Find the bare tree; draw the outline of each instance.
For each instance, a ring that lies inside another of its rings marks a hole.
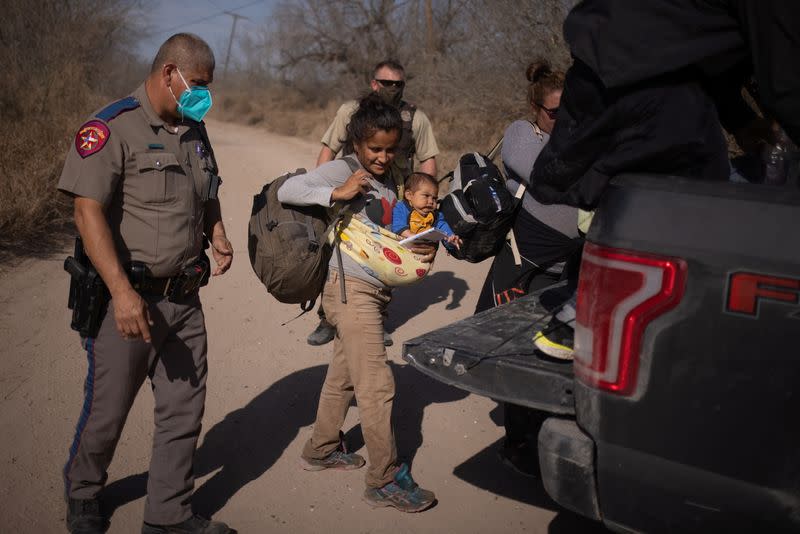
[[[307,108],[336,110],[328,102],[353,97],[363,91],[372,66],[381,59],[392,57],[405,64],[410,82],[406,90],[406,99],[420,105],[433,122],[440,148],[454,152],[486,148],[497,139],[508,122],[527,113],[525,69],[529,63],[539,57],[545,57],[558,67],[565,68],[570,60],[562,35],[563,21],[575,0],[413,0],[295,0],[282,3],[273,10],[272,24],[262,37],[252,43],[251,52],[269,60],[271,73],[287,87],[304,98]],[[330,113],[318,113],[320,122],[330,120]],[[266,110],[267,122],[277,113]]]
[[[363,77],[377,61],[389,57],[407,61],[424,54],[427,48],[434,53],[445,54],[464,35],[453,30],[467,0],[427,0],[431,10],[420,9],[420,0],[302,0],[278,5],[273,12],[273,40],[278,58],[277,64],[280,69],[291,71],[309,65],[324,66],[335,75]]]

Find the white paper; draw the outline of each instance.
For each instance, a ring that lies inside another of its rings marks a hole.
[[[436,228],[432,228],[405,238],[398,243],[406,248],[410,248],[422,242],[435,243],[448,237],[445,233]]]

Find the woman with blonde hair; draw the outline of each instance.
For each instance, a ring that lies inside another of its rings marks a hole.
[[[545,205],[538,202],[526,191],[522,197],[522,205],[514,224],[513,231],[520,257],[520,265],[516,263],[511,244],[507,243],[494,260],[486,279],[477,304],[476,313],[508,302],[526,294],[554,284],[567,275],[566,262],[579,251],[582,243],[577,227],[578,209],[563,205]],[[553,68],[547,60],[540,59],[530,64],[526,70],[527,86],[527,103],[530,107],[531,118],[513,121],[505,130],[501,156],[508,177],[507,186],[512,194],[517,194],[520,186],[527,183],[536,159],[548,140],[556,121],[564,82],[564,73]],[[504,403],[506,438],[501,454],[503,461],[523,474],[536,474],[538,466],[536,450],[527,443],[527,434],[538,422],[537,412],[519,406]]]

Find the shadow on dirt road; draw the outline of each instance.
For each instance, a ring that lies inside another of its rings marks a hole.
[[[388,316],[385,326],[388,332],[393,332],[412,318],[421,315],[429,306],[450,298],[450,302],[446,304],[445,310],[453,310],[459,308],[463,299],[467,293],[469,286],[467,282],[450,271],[438,271],[424,278],[420,282],[410,286],[397,288],[393,291],[392,300],[388,309]]]
[[[222,421],[209,430],[197,452],[196,474],[199,478],[215,471],[214,475],[197,488],[192,500],[194,509],[202,515],[211,516],[220,510],[240,489],[266,472],[285,453],[299,457],[300,449],[286,451],[301,429],[314,423],[320,390],[325,377],[327,366],[319,365],[295,372],[281,379],[254,398],[245,406],[228,414]],[[395,400],[394,419],[397,443],[401,461],[411,463],[423,440],[421,429],[425,408],[431,404],[457,401],[467,396],[466,392],[442,384],[426,377],[407,366],[392,365],[398,394]],[[111,515],[116,508],[146,495],[147,473],[140,473],[113,482],[106,487],[102,497],[106,510]],[[357,450],[364,446],[360,426],[348,430],[346,437],[351,450]]]
[[[543,485],[541,478],[537,476],[525,476],[504,465],[498,455],[505,438],[501,438],[456,467],[453,474],[465,482],[497,495],[543,509],[559,512],[548,526],[548,534],[592,534],[608,532],[602,524],[576,514],[561,507],[549,497]],[[499,426],[503,426],[504,410],[500,403],[489,414],[491,419]],[[529,444],[535,452],[538,428],[547,416],[539,415],[539,423],[534,425],[535,430],[528,436]]]

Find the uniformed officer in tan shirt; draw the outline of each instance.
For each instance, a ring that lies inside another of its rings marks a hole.
[[[401,119],[410,123],[411,139],[404,139],[408,134],[406,127],[402,133],[399,148],[401,152],[396,155],[393,165],[401,168],[390,169],[404,174],[400,179],[406,178],[413,172],[413,168],[407,167],[408,159],[416,159],[419,163],[417,171],[426,173],[435,177],[437,173],[436,158],[439,151],[430,121],[425,113],[402,99],[405,85],[405,72],[402,65],[392,60],[386,60],[377,64],[373,71],[373,77],[370,83],[371,90],[396,107],[401,111]],[[357,101],[351,99],[340,106],[334,119],[321,139],[322,147],[318,156],[317,165],[333,160],[344,147],[344,142],[347,137],[346,128],[352,115],[358,107]],[[405,157],[404,150],[408,150],[413,158]]]
[[[84,338],[89,364],[84,403],[64,473],[68,506],[67,525],[72,533],[104,532],[108,524],[97,500],[127,415],[142,383],[149,376],[155,400],[155,428],[142,533],[235,533],[222,523],[212,522],[192,514],[193,459],[204,407],[207,366],[206,330],[197,288],[183,283],[186,275],[204,270],[203,235],[208,239],[213,260],[212,275],[221,275],[230,268],[233,252],[225,231],[215,189],[218,184],[217,165],[202,120],[211,100],[207,86],[212,82],[215,60],[207,43],[193,34],[176,34],[160,47],[147,80],[130,96],[104,107],[81,126],[69,151],[58,188],[74,197],[75,221],[90,260],[106,284],[111,298],[96,338]],[[139,274],[130,277],[135,264]]]
[[[403,128],[394,159],[388,171],[389,176],[396,186],[398,198],[403,198],[403,183],[414,171],[415,160],[419,163],[416,170],[436,177],[437,173],[436,157],[439,151],[430,121],[426,114],[402,98],[405,85],[405,70],[401,64],[393,60],[383,60],[375,66],[370,84],[371,90],[400,110]],[[338,153],[344,149],[347,136],[347,126],[352,115],[358,107],[357,101],[351,100],[341,105],[333,121],[321,139],[322,147],[318,155],[317,166],[334,159]],[[331,341],[335,334],[335,330],[326,319],[321,304],[319,310],[320,323],[307,339],[310,345],[322,345]],[[393,344],[389,333],[384,333],[384,341],[387,346]]]

